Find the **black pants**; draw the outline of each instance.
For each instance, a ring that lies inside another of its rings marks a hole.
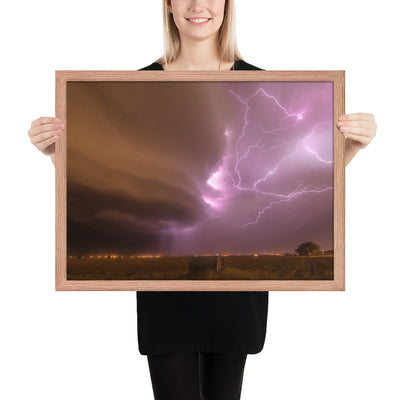
[[[173,355],[147,355],[155,400],[240,400],[244,370],[247,354],[231,354],[209,353],[197,353]]]

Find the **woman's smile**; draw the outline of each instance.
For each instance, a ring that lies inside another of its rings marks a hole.
[[[212,19],[210,18],[206,18],[203,17],[199,18],[186,18],[186,20],[192,24],[197,26],[201,26],[206,24]]]

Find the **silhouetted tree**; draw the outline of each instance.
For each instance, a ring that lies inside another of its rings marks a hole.
[[[305,256],[307,256],[315,254],[322,254],[321,249],[320,251],[320,246],[313,242],[306,242],[301,244],[300,244],[298,248],[294,251],[297,253],[301,256],[307,255]]]

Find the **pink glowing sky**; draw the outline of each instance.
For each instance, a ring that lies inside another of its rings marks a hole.
[[[67,116],[67,212],[68,254],[89,254],[93,253],[182,255],[227,253],[239,254],[279,252],[293,252],[301,242],[314,241],[324,250],[333,249],[333,83],[327,82],[69,82],[68,87]]]

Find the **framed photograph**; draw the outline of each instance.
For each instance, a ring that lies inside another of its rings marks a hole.
[[[143,71],[56,71],[56,114],[65,124],[64,133],[56,144],[56,290],[220,291],[319,290],[345,290],[345,139],[336,126],[339,116],[345,113],[345,71],[266,71],[262,70],[214,72],[206,71]]]

